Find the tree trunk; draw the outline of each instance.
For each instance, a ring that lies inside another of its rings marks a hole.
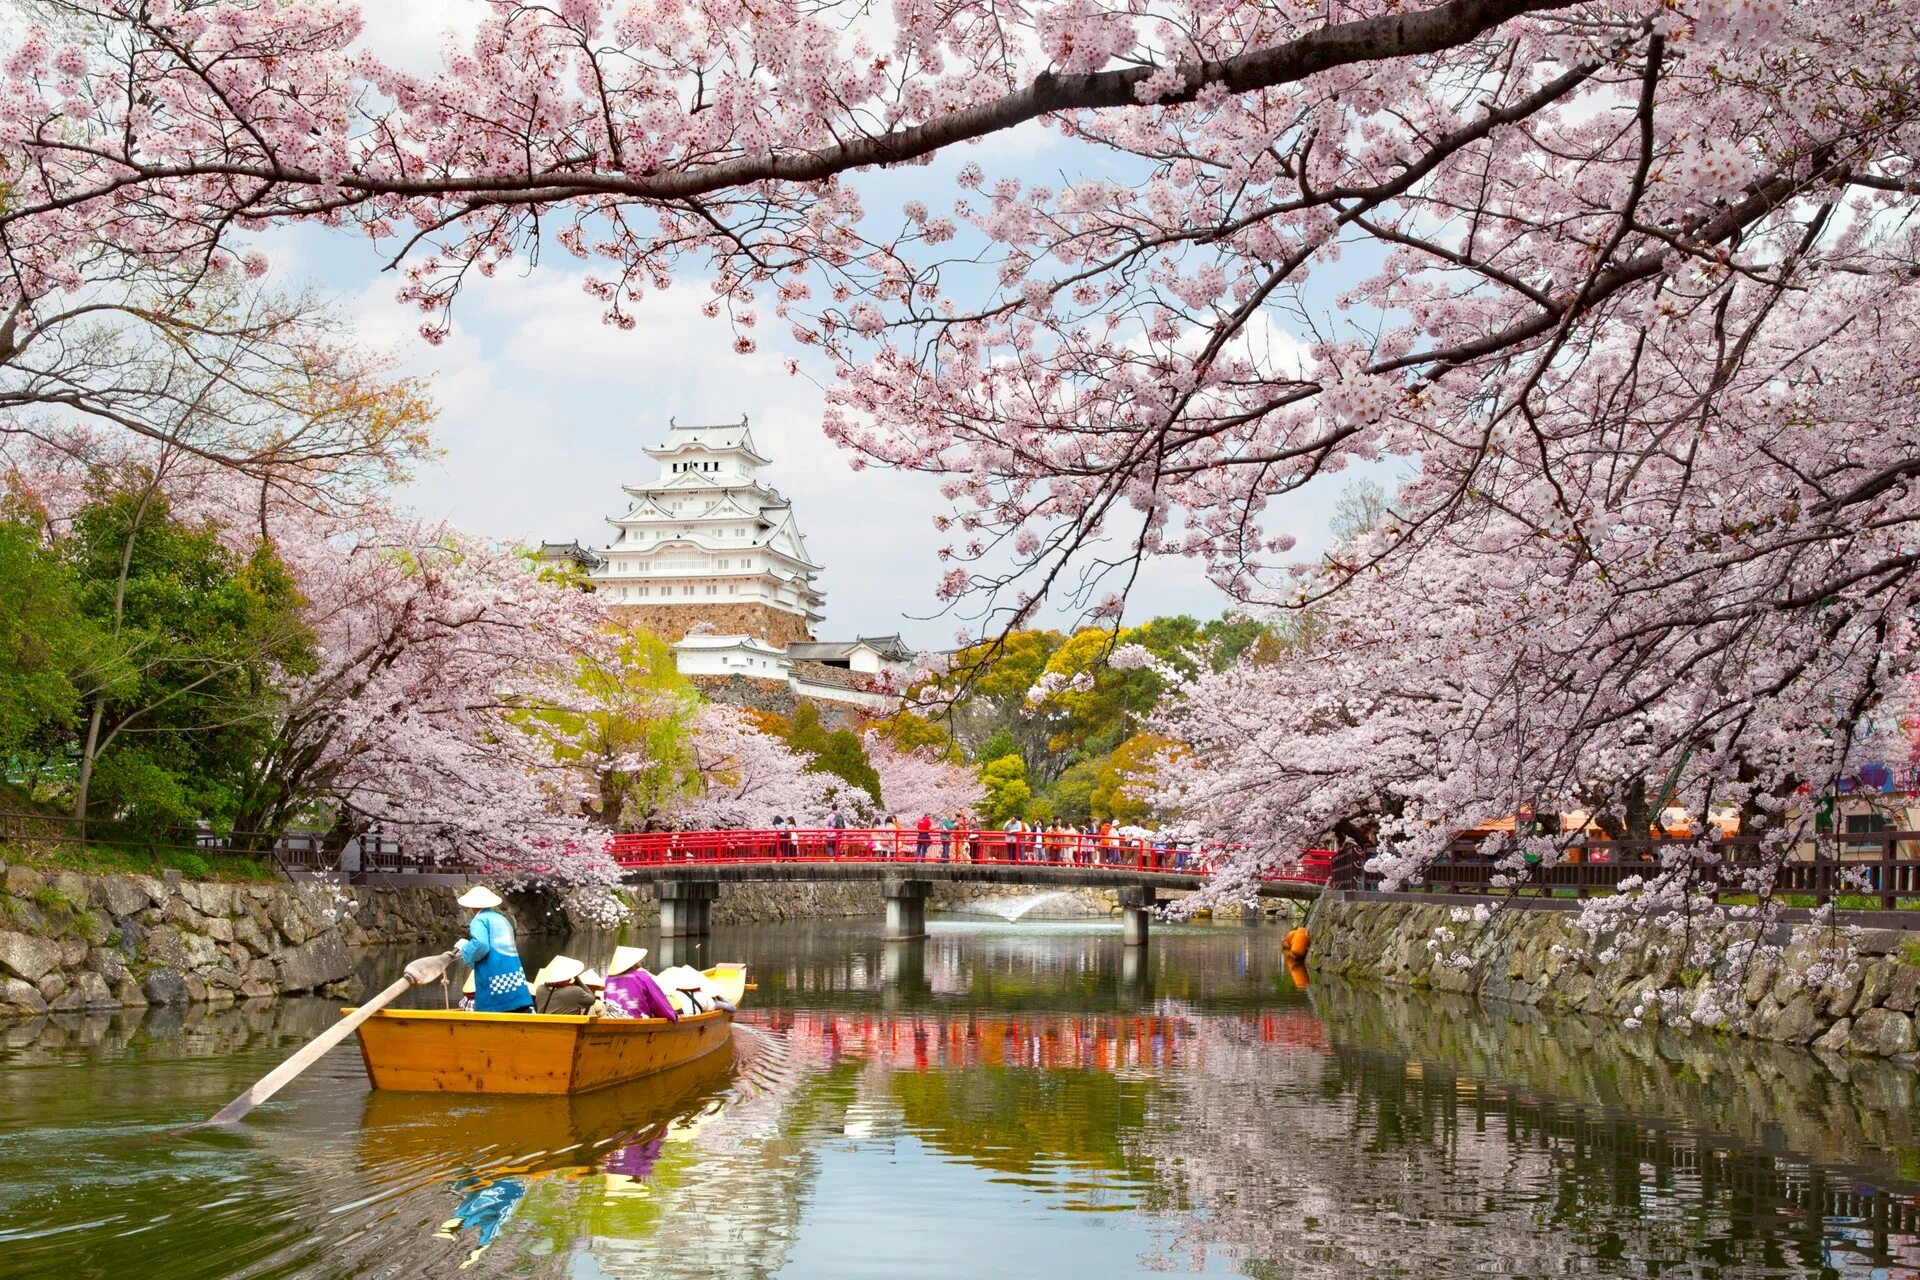
[[[1624,799],[1624,822],[1627,839],[1644,840],[1649,837],[1652,816],[1648,800],[1645,776],[1636,776],[1627,786]]]
[[[78,838],[85,840],[89,787],[98,752],[104,747],[100,740],[109,685],[94,690],[88,728],[77,772],[73,818]],[[163,451],[160,462],[149,475],[122,547],[115,588],[111,637],[117,643],[123,630],[126,592],[134,549],[146,513],[158,488],[167,457]]]
[[[76,777],[72,817],[77,839],[85,840],[86,834],[89,788],[96,757],[96,750],[104,714],[106,698],[105,690],[97,691],[93,699],[81,758]]]

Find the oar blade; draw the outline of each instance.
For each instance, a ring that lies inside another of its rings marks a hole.
[[[406,966],[403,976],[305,1046],[196,1128],[236,1122],[266,1101],[359,1027],[365,1021],[412,987],[436,980],[444,974],[453,957],[452,953],[442,953],[413,960]]]

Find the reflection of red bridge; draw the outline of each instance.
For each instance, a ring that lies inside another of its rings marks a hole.
[[[1173,888],[1195,888],[1227,856],[1245,846],[1218,843],[1198,844],[1129,836],[973,830],[951,832],[885,828],[839,830],[712,830],[615,835],[607,849],[632,880],[671,877],[734,879],[869,878],[890,875],[918,878],[1102,885],[1154,883]],[[1336,854],[1314,849],[1298,861],[1272,870],[1264,879],[1278,893],[1287,885],[1316,891],[1334,878]]]
[[[1196,1020],[1180,1016],[1137,1016],[1062,1014],[866,1015],[751,1009],[742,1012],[741,1021],[779,1034],[827,1062],[850,1058],[916,1071],[953,1067],[997,1066],[1108,1071],[1151,1066],[1190,1065],[1197,1063],[1203,1042]],[[1241,1020],[1263,1044],[1318,1053],[1329,1051],[1323,1026],[1309,1011],[1302,1009],[1267,1012]]]

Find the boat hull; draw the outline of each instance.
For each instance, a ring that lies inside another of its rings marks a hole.
[[[384,1010],[365,1021],[357,1031],[368,1079],[376,1090],[531,1095],[569,1094],[602,1088],[674,1068],[708,1054],[728,1041],[733,1014],[720,1010],[670,1020],[483,1013],[448,1010]]]

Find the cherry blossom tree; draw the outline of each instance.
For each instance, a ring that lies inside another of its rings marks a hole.
[[[976,770],[952,761],[931,745],[905,751],[876,729],[862,735],[868,756],[881,781],[882,807],[910,825],[922,814],[941,816],[971,811],[987,796]]]
[[[670,826],[683,829],[767,829],[775,816],[797,819],[803,827],[814,824],[829,805],[829,786],[839,781],[827,774],[807,771],[808,759],[771,735],[761,732],[746,713],[730,705],[704,703],[694,717],[692,742],[701,782],[697,792],[667,807],[661,817]]]

